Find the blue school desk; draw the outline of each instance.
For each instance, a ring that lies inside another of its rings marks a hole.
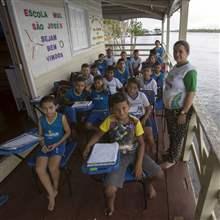
[[[93,166],[88,167],[86,163],[87,162],[83,163],[83,164],[81,168],[82,172],[86,174],[91,175],[104,174],[109,173],[113,171],[118,169],[120,164],[120,151],[118,154],[116,163],[114,165],[98,166]]]

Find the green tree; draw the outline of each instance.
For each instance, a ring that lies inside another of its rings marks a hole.
[[[144,35],[144,31],[142,23],[142,22],[136,20],[138,19],[131,19],[129,25],[128,31],[130,34],[130,44],[132,44],[130,49],[131,49],[132,52],[135,48],[136,40],[137,40],[137,36],[142,36]]]

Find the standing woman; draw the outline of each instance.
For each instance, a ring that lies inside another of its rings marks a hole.
[[[193,100],[195,95],[197,83],[197,73],[194,67],[190,63],[187,59],[190,51],[189,45],[186,41],[180,40],[175,43],[173,49],[174,58],[177,64],[172,68],[167,77],[165,81],[165,89],[163,95],[164,102],[165,108],[165,118],[166,116],[170,145],[168,151],[168,155],[167,160],[160,166],[164,169],[170,168],[172,166],[178,161],[181,154],[182,148],[182,141],[186,133],[186,129],[192,112],[192,108]]]

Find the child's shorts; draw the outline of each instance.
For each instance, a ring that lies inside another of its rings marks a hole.
[[[96,126],[100,125],[109,114],[109,112],[107,111],[92,111],[88,117],[86,122]]]
[[[118,188],[122,188],[125,178],[126,171],[129,165],[135,166],[136,156],[137,153],[135,152],[130,152],[125,154],[121,153],[120,156],[120,164],[119,169],[107,174],[104,181],[104,186],[114,186]],[[153,161],[148,155],[144,155],[143,162],[143,170],[148,177],[152,177],[156,175],[161,170],[160,166]]]
[[[62,144],[60,145],[51,151],[50,151],[46,153],[45,153],[41,150],[37,153],[37,157],[50,157],[55,156],[57,155],[62,157],[63,155],[64,157],[65,151],[65,144]]]

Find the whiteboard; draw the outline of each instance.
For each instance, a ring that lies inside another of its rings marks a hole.
[[[63,64],[68,61],[71,57],[70,46],[65,15],[64,8],[60,8],[47,6],[40,4],[31,3],[26,1],[20,0],[12,0],[13,11],[18,28],[21,41],[27,63],[32,72],[33,76],[37,77],[45,73],[54,69],[58,66]]]

